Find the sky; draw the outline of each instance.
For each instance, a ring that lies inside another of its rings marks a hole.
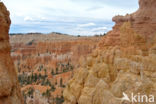
[[[112,21],[112,17],[116,15],[126,15],[127,13],[131,13],[137,10],[138,8],[138,0],[0,0],[4,2],[10,12],[10,15],[12,22],[10,30],[10,33],[23,33],[38,32],[47,33],[54,32],[58,32],[73,35],[89,35],[102,34],[107,32],[113,28],[111,27],[115,24]]]

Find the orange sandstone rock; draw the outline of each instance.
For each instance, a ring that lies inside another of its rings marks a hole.
[[[11,50],[9,42],[9,35],[8,35],[10,24],[11,22],[9,17],[9,13],[6,8],[2,2],[0,2],[0,104],[23,104],[22,95],[21,97],[20,87],[18,83],[17,78],[16,70],[14,69],[14,65],[10,55],[10,50]]]
[[[133,93],[143,95],[152,95],[156,97],[156,54],[155,52],[156,48],[156,44],[154,40],[156,31],[156,26],[155,22],[156,14],[156,0],[139,0],[140,7],[137,12],[129,15],[123,16],[117,16],[112,19],[117,23],[111,31],[100,41],[99,46],[91,55],[89,55],[85,63],[81,67],[79,71],[75,73],[74,77],[69,82],[64,92],[64,96],[65,100],[64,104],[126,104],[131,104],[133,103],[121,100],[123,96],[123,92],[129,96]],[[138,102],[134,102],[133,104],[138,104]],[[143,102],[142,104],[147,104],[147,102]],[[83,61],[79,63],[83,63]],[[155,102],[151,103],[155,104]]]

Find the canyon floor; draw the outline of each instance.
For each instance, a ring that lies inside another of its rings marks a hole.
[[[86,37],[74,36],[55,33],[47,34],[31,33],[29,34],[22,34],[10,35],[10,43],[12,47],[11,54],[12,58],[13,58],[16,70],[18,74],[18,79],[20,83],[22,89],[22,93],[24,97],[25,103],[28,104],[34,103],[34,99],[38,101],[38,102],[42,102],[42,101],[46,104],[46,102],[52,104],[60,104],[64,101],[63,96],[63,91],[67,83],[73,76],[73,74],[76,68],[79,67],[79,63],[78,63],[80,58],[82,59],[84,58],[89,54],[96,48],[96,45],[100,40],[102,36]]]

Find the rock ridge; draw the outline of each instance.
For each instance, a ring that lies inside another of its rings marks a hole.
[[[86,60],[80,60],[81,66],[75,74],[73,78],[69,81],[64,92],[64,96],[65,100],[64,104],[132,104],[132,102],[121,100],[123,96],[123,92],[130,96],[131,96],[131,93],[143,95],[152,95],[156,97],[156,55],[156,25],[155,23],[156,13],[154,10],[156,9],[156,0],[139,0],[139,5],[140,5],[139,9],[135,13],[129,14],[125,16],[117,16],[112,19],[116,23],[112,30],[100,41],[97,49],[93,51],[93,53],[88,56]],[[138,104],[138,102],[133,102],[133,104]],[[147,102],[142,102],[142,104],[147,104]],[[155,102],[150,103],[155,104]]]

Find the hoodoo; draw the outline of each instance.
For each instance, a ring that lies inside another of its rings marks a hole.
[[[81,66],[74,76],[69,82],[64,91],[64,96],[65,100],[64,104],[126,104],[131,104],[133,99],[130,98],[131,94],[137,95],[137,94],[141,95],[145,95],[147,96],[151,95],[156,97],[156,10],[156,0],[139,0],[139,9],[135,13],[129,14],[125,16],[116,16],[112,19],[116,24],[113,29],[105,36],[103,38],[99,43],[98,47],[93,53],[88,56],[87,60],[80,62]],[[147,104],[147,102],[140,102],[137,98],[136,101],[132,103],[136,104],[140,103]],[[124,97],[123,92],[130,100],[122,99]],[[155,104],[156,101],[152,101],[151,104]]]
[[[20,87],[18,83],[16,71],[14,67],[14,65],[10,55],[10,52],[11,48],[9,42],[9,35],[8,35],[11,22],[9,17],[9,13],[6,8],[2,2],[0,2],[0,104],[23,104],[22,95],[21,97]]]

